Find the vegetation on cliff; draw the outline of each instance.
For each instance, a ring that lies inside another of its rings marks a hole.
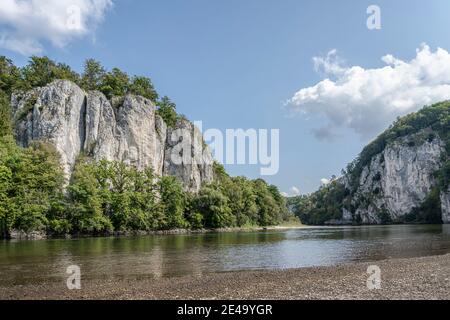
[[[86,91],[95,90],[102,92],[109,99],[116,97],[121,97],[127,94],[132,94],[142,96],[154,102],[157,107],[156,111],[165,121],[169,127],[174,125],[177,120],[182,116],[177,114],[176,109],[176,105],[166,96],[160,98],[150,78],[139,76],[130,77],[129,75],[118,68],[114,68],[110,71],[105,70],[103,66],[97,61],[90,59],[86,60],[83,73],[79,74],[71,69],[68,65],[62,63],[58,63],[46,57],[41,57],[33,56],[27,65],[21,68],[16,67],[11,60],[3,56],[0,56],[0,115],[2,116],[0,120],[0,133],[4,133],[11,130],[10,123],[11,110],[9,105],[9,101],[12,93],[16,91],[26,92],[34,88],[45,86],[58,79],[69,80],[75,83]]]
[[[348,181],[347,189],[340,180],[336,180],[327,185],[322,187],[316,192],[308,196],[295,197],[288,200],[288,205],[295,214],[306,224],[323,224],[328,221],[342,219],[343,208],[354,214],[357,205],[351,203],[358,188],[363,169],[369,165],[374,157],[384,151],[387,146],[407,136],[415,136],[416,141],[408,141],[409,146],[419,145],[426,141],[432,141],[438,136],[445,144],[445,151],[441,156],[442,165],[435,175],[437,182],[436,186],[421,205],[405,216],[403,222],[430,223],[441,223],[441,210],[439,194],[448,189],[450,182],[450,102],[447,101],[424,107],[419,111],[398,119],[390,128],[381,134],[361,151],[358,157],[343,170],[342,174]],[[379,217],[382,223],[391,223],[388,212],[378,212]],[[357,224],[361,223],[359,215],[354,215],[353,223]],[[365,199],[359,206],[367,206],[369,199]],[[372,191],[376,194],[380,190],[376,189]]]
[[[245,178],[228,176],[221,165],[215,164],[215,183],[204,185],[198,194],[192,194],[184,191],[181,182],[174,177],[169,176],[159,177],[150,168],[140,171],[121,162],[95,161],[85,155],[78,158],[70,181],[65,181],[59,155],[51,145],[44,143],[35,143],[28,148],[21,148],[16,145],[13,133],[10,102],[13,92],[24,91],[43,86],[57,79],[71,80],[86,90],[99,90],[109,98],[130,93],[143,96],[155,102],[158,114],[172,127],[180,117],[176,112],[176,105],[167,97],[159,98],[150,79],[143,77],[131,77],[117,68],[108,73],[97,61],[87,60],[83,74],[79,75],[64,64],[56,63],[45,57],[32,57],[29,64],[22,68],[15,67],[12,62],[4,57],[0,58],[0,237],[8,237],[13,229],[25,232],[39,231],[54,235],[73,234],[109,234],[113,232],[165,230],[184,228],[194,229],[276,225],[289,217],[284,200],[277,188],[261,180],[250,181]]]

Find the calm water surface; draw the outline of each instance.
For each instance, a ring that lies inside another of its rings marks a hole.
[[[325,266],[357,261],[373,261],[382,259],[414,257],[450,253],[450,225],[418,225],[416,226],[389,226],[312,228],[258,232],[245,232],[191,235],[150,236],[130,238],[96,238],[69,240],[57,240],[0,242],[0,285],[36,283],[48,281],[59,281],[68,277],[65,273],[67,266],[75,264],[81,266],[82,278],[104,278],[169,277],[185,275],[200,275],[204,273],[244,270],[279,269],[315,266]]]

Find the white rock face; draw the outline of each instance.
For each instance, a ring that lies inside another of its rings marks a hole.
[[[445,192],[441,193],[441,199],[442,219],[445,224],[450,224],[450,186],[447,192]]]
[[[382,223],[380,213],[387,214],[393,222],[398,221],[415,208],[419,207],[436,184],[434,174],[441,166],[441,155],[444,150],[445,145],[438,137],[431,141],[423,140],[417,146],[410,141],[420,141],[419,137],[424,135],[422,131],[415,135],[407,137],[386,147],[382,153],[374,157],[369,165],[363,169],[360,179],[359,186],[352,200],[352,204],[357,208],[355,213],[360,216],[364,224],[375,224]],[[441,199],[448,200],[448,196],[442,195]],[[347,211],[345,215],[347,219],[349,215]]]
[[[19,144],[26,147],[32,140],[43,140],[52,144],[60,153],[63,167],[66,174],[70,173],[71,169],[75,163],[76,157],[82,152],[85,136],[84,115],[86,111],[86,95],[79,87],[67,81],[58,81],[40,90],[35,90],[29,95],[29,99],[17,104],[14,108],[17,116],[24,111],[28,104],[35,102],[32,110],[18,126],[16,130]]]
[[[191,163],[184,162],[175,166],[167,156],[177,144],[166,140],[169,136],[167,126],[161,118],[155,114],[155,105],[149,100],[138,96],[128,95],[122,99],[114,99],[114,105],[100,92],[85,92],[72,82],[59,80],[54,82],[43,88],[36,89],[24,95],[13,95],[12,103],[17,125],[16,132],[18,143],[24,147],[28,146],[32,141],[42,140],[51,143],[61,155],[62,164],[67,178],[71,175],[77,157],[83,152],[96,160],[122,161],[141,169],[151,166],[158,175],[173,175],[179,178],[187,191],[196,192],[204,182],[211,182],[213,178],[212,162],[208,165],[195,161]],[[170,133],[186,129],[190,131],[192,138],[197,129],[188,121],[180,121],[174,128],[170,129]],[[211,154],[207,149],[206,158],[211,159]],[[198,138],[203,146],[201,133]]]
[[[164,171],[164,175],[168,175],[180,177],[185,183],[185,190],[199,190],[203,182],[209,183],[213,181],[213,170],[212,165],[213,161],[212,156],[208,148],[204,148],[204,144],[202,136],[198,128],[188,121],[184,120],[179,120],[174,128],[167,129],[167,142],[165,152]]]

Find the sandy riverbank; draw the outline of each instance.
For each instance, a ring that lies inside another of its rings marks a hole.
[[[205,274],[201,276],[188,276],[176,278],[109,280],[82,280],[82,290],[76,291],[67,290],[64,283],[53,283],[8,287],[0,287],[0,299],[450,299],[450,255],[380,261],[373,263],[357,263],[331,267],[320,267],[275,271],[240,272],[211,274]],[[378,265],[382,272],[382,290],[369,290],[366,285],[368,276],[367,269],[371,265]]]

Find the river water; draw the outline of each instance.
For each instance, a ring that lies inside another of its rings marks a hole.
[[[324,227],[254,232],[241,232],[181,235],[150,236],[115,238],[95,238],[64,240],[20,241],[0,241],[0,285],[18,285],[42,283],[67,279],[66,270],[69,265],[78,265],[81,269],[82,277],[90,279],[112,279],[173,277],[185,275],[200,275],[205,273],[249,270],[282,269],[315,266],[326,266],[359,261],[374,261],[383,259],[415,257],[450,253],[450,225],[397,225],[391,226],[339,227]]]

